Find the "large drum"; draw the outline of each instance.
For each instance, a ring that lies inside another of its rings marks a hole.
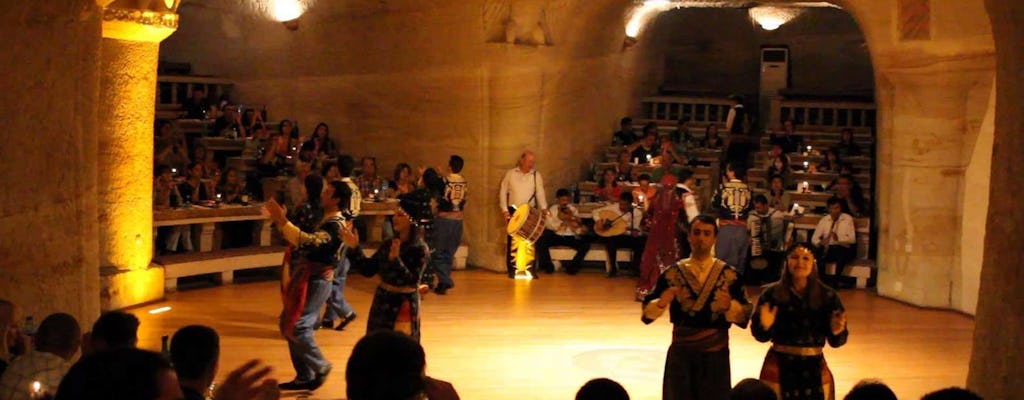
[[[527,203],[519,206],[509,220],[507,227],[508,234],[518,237],[529,242],[534,243],[541,237],[545,228],[545,217],[541,211],[529,206]]]

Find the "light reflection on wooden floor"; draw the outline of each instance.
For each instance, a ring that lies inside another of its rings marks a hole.
[[[572,277],[560,274],[543,276],[539,281],[513,281],[501,274],[479,270],[455,272],[456,288],[446,296],[429,295],[424,302],[423,343],[427,354],[428,374],[452,382],[464,400],[572,399],[579,386],[592,377],[609,377],[622,383],[634,399],[659,399],[665,351],[669,345],[671,328],[666,318],[646,327],[639,321],[639,305],[631,299],[634,277],[606,278],[595,270]],[[952,312],[921,310],[862,291],[842,291],[842,299],[849,312],[851,336],[846,347],[826,350],[826,358],[836,378],[839,398],[860,378],[880,378],[891,385],[901,399],[916,399],[932,389],[965,385],[974,322],[968,317]],[[250,358],[261,358],[275,367],[275,377],[283,381],[294,377],[285,343],[276,330],[276,318],[280,310],[278,283],[265,281],[182,291],[168,295],[167,301],[132,310],[141,318],[140,346],[158,351],[161,337],[186,324],[203,324],[215,327],[222,336],[221,375]],[[361,317],[344,332],[319,331],[316,338],[335,368],[326,385],[310,397],[316,399],[344,399],[344,369],[351,348],[362,335],[375,282],[359,276],[350,278],[346,296]],[[747,330],[731,329],[732,381],[757,376],[767,345],[756,342]],[[166,304],[174,308],[168,312],[151,316],[146,311]]]

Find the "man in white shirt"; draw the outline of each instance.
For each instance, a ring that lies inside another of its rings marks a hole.
[[[836,275],[841,275],[844,267],[856,258],[856,234],[853,216],[842,212],[842,200],[836,197],[831,197],[827,203],[829,213],[819,221],[811,240],[813,245],[817,247],[822,255],[821,262],[822,267],[830,263],[836,263]],[[825,268],[819,268],[819,271],[825,271]]]
[[[631,249],[631,258],[630,265],[633,270],[639,271],[639,265],[646,241],[646,233],[642,230],[643,214],[641,207],[634,206],[632,193],[621,193],[618,203],[609,205],[594,211],[595,230],[600,235],[599,242],[603,244],[607,252],[608,266],[607,274],[609,278],[617,275],[618,268],[617,261],[617,250],[624,247]],[[625,224],[625,229],[623,233],[611,236],[605,236],[603,232],[613,232],[623,224]]]
[[[54,395],[63,377],[71,366],[71,360],[79,350],[82,337],[79,324],[70,314],[58,313],[49,316],[42,321],[35,335],[35,351],[19,356],[13,360],[0,379],[0,399],[21,400],[34,398],[30,390],[34,382],[40,382],[39,392]]]
[[[535,170],[535,155],[532,151],[526,150],[520,156],[516,168],[509,170],[502,179],[499,192],[499,201],[504,218],[507,222],[516,208],[526,203],[547,213],[548,206],[541,174]],[[517,268],[512,250],[514,240],[517,245],[530,245],[529,242],[510,235],[507,241],[507,268],[509,277],[514,279]],[[538,278],[534,270],[530,268],[530,274],[534,279]],[[529,266],[523,265],[524,270]]]
[[[676,194],[682,201],[684,205],[684,212],[680,213],[678,222],[679,230],[679,234],[677,238],[677,242],[680,251],[679,255],[683,258],[689,257],[691,250],[688,239],[688,235],[690,224],[700,213],[697,203],[696,196],[696,192],[692,189],[696,183],[693,171],[689,169],[684,169],[679,174],[679,179],[676,185]]]
[[[564,268],[567,274],[574,275],[578,272],[585,257],[590,248],[590,243],[581,236],[586,230],[579,217],[578,210],[571,202],[571,192],[563,188],[556,192],[557,202],[549,208],[550,217],[546,221],[546,228],[536,245],[536,251],[539,269],[552,273],[554,269],[550,254],[550,248],[554,246],[564,246],[573,248],[576,252],[574,259]]]

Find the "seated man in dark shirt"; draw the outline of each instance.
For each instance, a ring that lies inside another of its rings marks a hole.
[[[623,145],[628,146],[637,142],[641,137],[635,133],[633,126],[633,120],[629,117],[625,117],[620,120],[620,130],[613,134],[613,145]]]
[[[191,119],[206,119],[210,106],[209,100],[206,98],[206,94],[204,88],[195,88],[192,92],[192,96],[184,101],[182,105],[183,110],[185,113],[184,118]]]
[[[634,143],[631,147],[631,158],[640,164],[649,164],[654,157],[660,156],[661,152],[656,143],[657,138],[655,133],[646,133],[644,137],[638,143]]]

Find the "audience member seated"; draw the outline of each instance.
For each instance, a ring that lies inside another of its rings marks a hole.
[[[409,336],[399,332],[388,330],[379,330],[365,336],[357,342],[350,355],[346,368],[346,392],[348,400],[402,400],[415,399],[438,400],[458,400],[459,396],[450,383],[434,379],[425,375],[425,354],[421,345]]]
[[[779,400],[772,388],[760,380],[751,378],[747,378],[742,380],[731,389],[728,396],[728,400]]]
[[[188,167],[187,179],[178,186],[178,191],[185,203],[195,204],[210,199],[209,193],[207,191],[207,186],[203,184],[202,179],[204,174],[203,165],[197,162],[193,162]]]
[[[79,324],[70,314],[56,313],[44,318],[33,338],[35,350],[13,360],[0,379],[0,398],[7,400],[26,400],[37,398],[39,394],[53,395],[65,374],[72,365],[71,361],[80,348],[82,336]],[[40,383],[39,393],[35,398],[30,389],[35,381]]]
[[[770,177],[779,176],[783,178],[784,184],[787,187],[791,185],[792,171],[789,155],[782,153],[782,147],[778,145],[773,145],[767,160],[766,171],[766,175]]]
[[[385,197],[379,193],[383,187],[383,181],[377,173],[377,169],[376,158],[372,157],[363,157],[361,160],[361,172],[356,181],[361,193],[364,198],[374,199],[378,197]]]
[[[820,264],[819,271],[824,279],[827,270],[823,267],[830,263],[836,263],[836,276],[841,276],[844,267],[856,258],[856,235],[854,219],[848,214],[843,212],[841,202],[838,198],[833,197],[827,201],[828,209],[828,214],[821,219],[816,227],[812,237],[812,244],[818,248]],[[825,282],[834,288],[838,282],[837,278],[832,278],[830,282]]]
[[[245,191],[245,181],[240,178],[238,170],[232,167],[228,167],[221,176],[217,186],[216,193],[220,195],[220,201],[230,204],[241,203],[242,196]]]
[[[841,165],[838,155],[834,149],[829,149],[825,151],[823,160],[815,166],[815,170],[810,172],[829,173],[839,173]]]
[[[176,400],[185,398],[174,369],[168,359],[158,353],[132,348],[123,348],[98,353],[84,357],[70,369],[57,390],[56,400],[104,399],[119,400]],[[256,360],[252,360],[228,374],[224,382],[217,387],[213,398],[225,400],[260,399],[273,400],[281,397],[275,388],[276,382],[267,378],[272,369]]]
[[[338,149],[336,143],[329,136],[329,126],[325,123],[321,122],[316,127],[309,141],[313,143],[314,147],[314,151],[318,159],[336,158],[338,155]]]
[[[631,182],[635,180],[634,170],[630,151],[624,149],[619,153],[616,165],[616,178],[618,181]]]
[[[275,177],[284,174],[287,169],[289,150],[287,146],[287,139],[278,132],[272,132],[269,138],[262,143],[262,147],[260,151],[260,157],[257,163],[257,170],[261,178]]]
[[[288,179],[287,188],[288,198],[284,200],[288,210],[306,202],[306,196],[303,191],[305,179],[309,174],[311,166],[310,163],[300,161],[296,161],[295,168],[296,175]]]
[[[594,191],[598,201],[605,202],[616,202],[621,194],[622,190],[618,183],[616,174],[614,170],[609,168],[604,170],[600,179],[598,182],[598,188]]]
[[[169,361],[158,353],[131,348],[123,348],[100,352],[86,356],[72,366],[58,387],[55,399],[60,400],[102,399],[169,400],[183,399],[183,395],[174,371]]]
[[[228,106],[223,108],[223,113],[214,123],[211,135],[221,137],[234,138],[247,137],[246,128],[242,122],[242,116],[237,106]]]
[[[657,140],[656,133],[645,133],[643,137],[639,142],[635,143],[629,147],[633,161],[639,164],[649,164],[653,158],[660,155],[660,150],[656,143]]]
[[[791,204],[791,200],[790,195],[786,189],[783,178],[780,176],[771,176],[769,186],[767,197],[769,206],[778,210],[785,212],[789,212]]]
[[[390,184],[391,193],[390,197],[396,198],[401,195],[409,193],[416,189],[416,177],[414,176],[410,165],[406,163],[399,163],[396,167],[395,171],[393,175],[393,180]]]
[[[83,356],[115,349],[136,347],[138,339],[137,334],[139,321],[134,315],[120,311],[110,311],[101,315],[93,325],[91,332],[85,334],[82,348]]]
[[[185,170],[190,161],[187,143],[185,137],[175,131],[173,122],[165,120],[158,120],[156,124],[156,134],[154,148],[154,160],[156,165],[167,165],[178,170]]]
[[[322,175],[326,182],[330,182],[342,180],[342,175],[340,171],[339,165],[336,163],[330,162],[325,164],[322,171]]]
[[[618,248],[628,248],[632,251],[630,266],[635,271],[639,271],[639,264],[646,241],[646,234],[642,231],[643,213],[638,207],[634,207],[632,193],[622,193],[616,204],[611,204],[594,211],[595,230],[600,236],[608,232],[614,232],[619,226],[624,224],[625,230],[621,234],[610,236],[601,236],[596,240],[604,245],[607,253],[607,258],[610,266],[607,272],[609,278],[616,276],[618,272],[617,257]],[[602,213],[606,217],[602,219]]]
[[[841,131],[840,142],[834,149],[838,155],[840,159],[844,159],[850,157],[860,156],[862,153],[858,145],[854,141],[852,129],[846,128]]]
[[[722,150],[724,146],[722,139],[718,135],[718,127],[714,124],[708,124],[705,130],[704,138],[698,141],[698,146],[703,149]]]
[[[568,190],[563,188],[556,191],[556,204],[551,205],[549,209],[549,216],[546,220],[546,229],[536,243],[536,251],[539,269],[549,273],[553,273],[554,269],[550,254],[550,248],[556,246],[564,246],[573,248],[576,252],[573,259],[565,267],[566,274],[575,275],[579,270],[586,255],[590,248],[590,242],[581,236],[587,230],[580,218],[577,208],[571,203],[572,193]]]
[[[628,146],[636,142],[641,138],[636,133],[633,126],[633,121],[630,117],[625,117],[620,120],[620,130],[614,133],[613,136],[612,145]]]
[[[984,400],[980,396],[966,389],[952,387],[932,392],[924,396],[923,396],[921,400]]]
[[[198,325],[190,325],[182,328],[175,332],[170,342],[170,360],[174,367],[185,400],[206,400],[206,395],[218,371],[219,343],[219,336],[212,328]]]
[[[157,168],[154,183],[154,210],[160,211],[180,207],[184,202],[184,197],[179,193],[178,185],[174,180],[169,166],[162,165]],[[180,242],[185,253],[193,250],[190,225],[171,225],[157,228],[158,242],[164,245],[159,249],[161,253],[177,253]]]
[[[683,155],[684,153],[677,150],[675,142],[668,141],[670,142],[662,142],[659,146],[661,150],[659,156],[661,165],[667,168],[671,167],[673,165],[684,165],[688,164],[687,158]]]
[[[627,391],[618,382],[605,378],[598,378],[586,382],[578,391],[574,400],[629,400],[630,398]]]
[[[843,212],[849,214],[854,217],[861,217],[870,216],[870,210],[863,196],[863,191],[859,184],[852,175],[845,174],[839,176],[830,188],[841,202],[843,208]]]
[[[692,139],[690,134],[689,129],[690,118],[683,118],[677,121],[676,130],[670,134],[670,140],[685,147],[689,146]]]
[[[220,172],[220,166],[214,158],[214,153],[208,150],[208,148],[202,145],[196,145],[193,150],[193,162],[201,164],[203,168],[203,178],[209,178]]]
[[[248,108],[243,111],[242,123],[246,128],[247,137],[254,138],[257,136],[256,131],[261,130],[265,133],[264,121],[262,112],[258,112],[252,108]]]
[[[19,328],[17,324],[18,311],[14,303],[6,300],[0,299],[0,376],[2,376],[11,359],[26,352],[30,340]]]
[[[800,151],[803,143],[803,137],[796,134],[794,122],[788,119],[783,122],[781,131],[770,134],[770,143],[780,145],[784,153],[795,153]]]
[[[641,174],[637,177],[638,187],[632,191],[634,203],[638,204],[643,210],[647,210],[648,203],[654,196],[657,192],[657,188],[651,185],[651,176],[647,174]]]
[[[194,87],[191,94],[191,97],[185,100],[182,106],[184,113],[183,117],[187,119],[206,119],[210,108],[210,103],[206,95],[205,89],[200,86],[198,87]]]
[[[894,392],[886,385],[879,381],[862,380],[856,384],[846,395],[842,400],[899,400]]]

